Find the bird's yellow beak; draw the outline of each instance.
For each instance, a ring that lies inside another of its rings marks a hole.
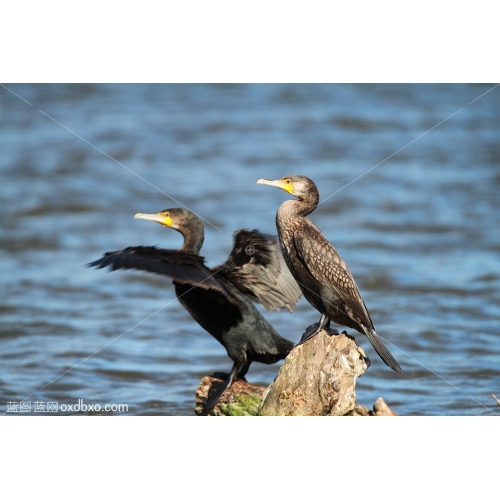
[[[259,179],[256,184],[264,184],[279,188],[293,195],[294,191],[292,182],[288,179],[269,180],[263,179]]]
[[[134,215],[134,219],[142,219],[147,220],[154,221],[160,224],[164,225],[168,227],[172,227],[173,223],[173,222],[169,214],[167,215],[161,212],[160,213],[154,214],[146,214],[138,213]]]

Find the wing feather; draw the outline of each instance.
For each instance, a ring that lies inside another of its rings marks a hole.
[[[312,221],[304,218],[299,231],[294,232],[293,241],[297,253],[310,273],[318,282],[332,290],[357,316],[373,327],[372,322],[354,279],[347,266],[336,250]]]
[[[266,235],[256,230],[238,229],[233,236],[233,248],[225,263],[220,266],[228,279],[242,292],[269,310],[278,310],[286,307],[291,313],[302,295],[300,288],[290,273],[281,253],[277,236]]]
[[[216,279],[217,271],[212,270],[205,266],[203,257],[181,251],[160,249],[155,246],[128,247],[119,251],[105,253],[103,257],[88,264],[88,267],[104,268],[109,266],[112,271],[123,269],[136,269],[167,276],[178,282],[207,289],[214,289],[222,293],[228,298],[233,298],[223,284]]]

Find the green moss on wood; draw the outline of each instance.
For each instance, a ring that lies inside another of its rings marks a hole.
[[[221,404],[220,407],[221,414],[227,416],[257,416],[261,402],[261,398],[257,396],[250,396],[239,394],[235,395],[234,400],[227,404]]]

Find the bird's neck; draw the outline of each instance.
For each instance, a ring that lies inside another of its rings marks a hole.
[[[318,204],[319,200],[315,199],[316,200],[288,200],[283,203],[279,208],[277,212],[277,221],[285,221],[288,219],[298,217],[304,217],[308,215],[314,211]]]
[[[182,233],[184,237],[184,241],[182,246],[180,250],[198,255],[202,247],[204,240],[204,236],[203,232],[193,232],[185,229]]]

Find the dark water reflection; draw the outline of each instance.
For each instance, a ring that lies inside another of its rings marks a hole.
[[[381,395],[401,415],[491,415],[499,411],[489,393],[500,392],[500,258],[500,89],[496,89],[471,103],[493,85],[219,85],[7,85],[30,105],[0,86],[0,152],[2,219],[0,234],[2,293],[0,407],[5,412],[8,401],[43,401],[129,404],[128,414],[193,415],[194,391],[202,375],[231,367],[224,350],[192,320],[175,299],[172,284],[160,277],[131,272],[109,273],[86,269],[84,265],[106,251],[139,244],[157,244],[175,249],[182,242],[179,234],[133,219],[135,212],[151,212],[184,204],[209,221],[203,253],[211,266],[223,261],[230,249],[232,232],[241,226],[275,232],[274,215],[285,194],[256,184],[258,177],[275,178],[291,172],[308,175],[318,184],[323,202],[312,217],[346,260],[357,281],[378,330],[406,372],[402,378],[385,367],[362,336],[356,338],[372,359],[372,367],[358,382],[358,401],[369,406]],[[317,314],[303,299],[294,313],[264,313],[281,334],[297,342],[304,327],[317,320]],[[269,384],[278,366],[253,365],[248,378],[253,383]],[[348,184],[390,156],[369,173]]]

